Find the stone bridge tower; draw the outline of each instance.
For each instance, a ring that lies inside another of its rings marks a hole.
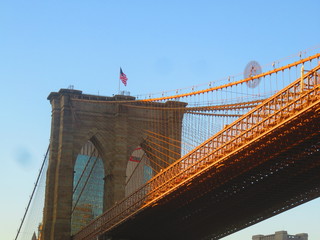
[[[135,101],[135,97],[119,95],[112,97],[106,97],[83,94],[80,90],[62,89],[58,92],[52,92],[48,97],[52,106],[52,114],[49,164],[47,173],[42,240],[69,240],[71,233],[71,219],[73,188],[74,166],[78,154],[85,143],[91,141],[99,152],[103,162],[105,175],[104,182],[104,211],[125,196],[125,177],[127,162],[132,152],[137,145],[144,147],[148,145],[145,130],[159,132],[172,141],[164,147],[180,154],[178,143],[181,139],[181,133],[183,113],[182,109],[187,105],[181,102],[147,103]],[[170,109],[166,111],[158,111],[165,108]],[[172,162],[172,158],[166,160]]]

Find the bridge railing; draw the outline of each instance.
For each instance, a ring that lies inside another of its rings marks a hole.
[[[256,138],[265,134],[289,119],[298,112],[311,105],[320,98],[320,76],[319,72],[320,66],[318,66],[276,94],[219,132],[189,153],[174,163],[154,177],[142,187],[104,213],[81,230],[73,237],[74,240],[83,239],[91,239],[109,230],[119,224],[125,221],[146,207],[157,204],[157,201],[198,175],[210,168],[214,166],[218,168],[223,165],[223,161],[231,154],[235,151],[248,145]]]

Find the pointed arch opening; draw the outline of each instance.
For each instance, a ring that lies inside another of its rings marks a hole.
[[[127,197],[128,196],[148,181],[154,176],[155,172],[147,155],[140,145],[133,150],[133,151],[127,163],[126,174],[125,196]]]
[[[104,167],[102,159],[97,149],[91,141],[88,141],[81,149],[79,154],[77,156],[74,167],[73,188],[72,206],[71,225],[71,233],[72,235],[79,231],[83,227],[98,216],[102,214],[103,210],[104,181]]]

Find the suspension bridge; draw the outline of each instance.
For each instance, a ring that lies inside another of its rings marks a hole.
[[[16,239],[89,239],[218,239],[311,200],[320,197],[320,53],[280,66],[274,65],[267,71],[238,80],[231,76],[223,82],[212,82],[201,89],[176,90],[173,94],[163,93],[142,98],[120,95],[106,97],[84,94],[79,90],[65,89],[51,93],[48,98],[52,106],[52,124],[50,144],[30,204],[30,209],[18,231]]]

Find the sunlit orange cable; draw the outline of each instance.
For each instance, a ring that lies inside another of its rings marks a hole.
[[[180,158],[180,154],[165,147],[155,142],[150,140],[151,139],[148,139],[148,143],[151,143],[158,146],[158,147],[168,151],[169,152],[173,153],[174,154],[179,156]],[[155,138],[155,139],[159,139],[158,140],[170,145],[171,146],[176,147],[180,149],[182,148],[178,146],[177,146],[161,140],[159,138]],[[170,157],[171,159],[175,160],[174,158]]]
[[[190,144],[184,141],[177,140],[175,139],[170,139],[173,141],[180,143],[181,145],[185,145],[189,147],[193,148],[196,146],[191,144]],[[170,138],[163,135],[153,132],[147,130],[145,131],[153,134],[157,136],[163,137],[164,138],[168,139]],[[147,134],[145,135],[152,137],[152,138],[155,136],[149,135],[151,134]],[[182,147],[179,148],[182,149]],[[175,144],[174,146],[176,146]]]
[[[236,73],[220,79],[196,85],[185,87],[177,89],[173,89],[160,92],[149,93],[145,94],[139,94],[137,97],[137,98],[141,96],[141,97],[146,96],[158,95],[162,94],[163,97],[164,95],[172,92],[176,92],[177,95],[180,91],[192,89],[192,91],[196,88],[203,86],[209,86],[209,87],[214,83],[218,83],[232,78],[233,79],[236,77],[243,75],[243,72],[240,73]],[[276,63],[278,63],[278,64],[285,61],[298,56],[302,53],[306,53],[314,50],[320,48],[320,45],[316,45],[314,46],[304,50],[302,50],[296,53],[273,61],[263,65],[262,67],[272,66]]]
[[[163,138],[169,139],[176,142],[181,143],[181,141],[176,139],[172,139],[159,133],[154,132],[149,130],[145,130],[145,132],[149,133],[151,133],[147,135],[151,136],[153,135],[149,135],[152,134],[158,136],[162,137]]]
[[[208,116],[223,117],[239,117],[243,115],[241,114],[218,114],[210,113],[194,112],[191,111],[189,112],[190,111],[186,112],[187,114],[198,115]]]
[[[238,119],[229,126],[226,128],[217,133],[212,137],[209,139],[205,141],[200,145],[195,148],[186,155],[183,157],[178,161],[174,163],[169,167],[165,169],[164,170],[162,173],[163,174],[173,166],[180,163],[182,160],[187,158],[193,154],[195,154],[204,146],[211,142],[216,137],[222,137],[225,132],[233,127],[238,123],[242,123],[240,122],[248,118],[248,116],[252,115],[257,109],[254,109],[250,111],[250,112]],[[267,104],[283,94],[283,93],[287,92],[287,89],[289,89],[297,85],[297,83],[299,84],[300,79],[297,79],[296,81],[292,83],[284,89],[280,91],[276,94],[270,99],[268,99],[263,103],[266,104]],[[315,67],[311,73],[311,71],[309,72],[304,76],[305,78],[312,74],[314,72],[320,69],[320,65],[316,67]]]
[[[166,144],[169,144],[171,146],[176,147],[180,149],[181,149],[180,144],[179,145],[175,145],[171,143],[161,139],[158,137],[153,136],[149,134],[146,135],[153,139],[156,139]],[[165,138],[171,141],[174,141],[180,143],[182,142],[180,141],[178,141],[178,140],[167,137]],[[170,150],[164,147],[161,148],[163,148],[169,151],[170,151]],[[161,136],[161,134],[157,134],[157,136]],[[173,153],[175,153],[174,151]]]
[[[173,158],[166,154],[156,148],[151,146],[152,145],[147,144],[147,148],[148,147],[156,152],[157,152],[162,155],[167,157],[173,160],[177,160],[174,158]],[[160,160],[167,165],[169,165],[171,164],[160,157],[158,159]]]
[[[176,189],[192,179],[206,171],[211,167],[216,165],[220,162],[223,162],[238,150],[237,145],[237,140],[242,140],[241,148],[249,146],[256,138],[267,135],[277,127],[289,122],[296,116],[296,111],[292,111],[291,115],[281,122],[283,111],[291,114],[290,106],[294,104],[299,105],[295,107],[299,111],[307,111],[311,106],[319,108],[319,84],[310,91],[303,91],[295,95],[296,99],[293,101],[286,97],[293,91],[299,90],[300,84],[298,79],[287,87],[283,89],[273,96],[265,101],[261,107],[252,110],[244,116],[234,122],[227,127],[211,137],[210,140],[203,142],[200,147],[205,148],[210,147],[212,142],[216,141],[220,143],[219,148],[203,156],[206,152],[199,148],[171,165],[158,174],[145,185],[127,198],[120,202],[119,210],[122,218],[116,222],[112,222],[120,214],[108,211],[101,217],[106,217],[108,222],[104,221],[101,227],[107,226],[102,230],[100,230],[99,221],[94,221],[97,225],[93,224],[84,228],[88,229],[88,236],[91,232],[98,233],[95,231],[106,231],[132,216],[134,213],[125,210],[129,209],[137,212],[145,207],[155,203],[160,198]],[[183,161],[194,160],[192,159],[199,154],[201,156],[196,162],[176,174],[172,174],[180,167]],[[258,123],[254,122],[255,117],[261,112],[265,115],[265,110],[270,113],[267,117]],[[233,137],[232,144],[223,141],[224,137]],[[245,130],[239,134],[233,135],[232,131],[237,131],[239,130]],[[146,199],[153,194],[158,194],[153,200]],[[265,131],[262,136],[259,131],[261,127],[265,127]],[[280,123],[276,122],[279,126],[269,125],[280,119]],[[278,109],[281,102],[286,109]],[[141,196],[141,192],[148,192],[147,196]],[[312,96],[316,96],[317,101],[313,101]],[[307,73],[304,77],[309,77],[311,73]],[[300,106],[309,108],[300,110]],[[242,123],[244,123],[244,128],[242,129]],[[172,181],[175,185],[171,187]],[[250,139],[246,139],[249,135]],[[221,159],[217,157],[221,155]],[[137,210],[133,208],[137,206]],[[182,179],[185,175],[187,177]],[[274,106],[272,109],[270,106]],[[300,101],[305,100],[305,102]]]
[[[254,107],[264,101],[266,99],[260,99],[262,100],[249,101],[237,103],[229,104],[214,105],[195,107],[185,107],[186,111],[192,110],[197,111],[197,110],[201,111],[210,110],[226,110],[230,109],[232,110],[236,109],[249,108]]]
[[[218,90],[225,88],[243,83],[266,76],[273,74],[298,65],[307,62],[316,58],[320,58],[320,53],[314,55],[304,59],[295,62],[282,67],[271,70],[267,72],[256,75],[255,76],[244,79],[234,82],[215,87],[210,88],[198,91],[182,94],[175,95],[166,97],[137,100],[138,101],[144,102],[151,101],[162,101],[167,100],[180,98],[184,97],[191,96],[213,91]]]
[[[162,161],[162,159],[161,158],[150,151],[146,149],[144,151],[148,154],[152,155],[153,157]],[[161,169],[164,167],[160,165],[158,165],[160,164],[155,161],[153,160],[155,159],[151,158],[148,157],[149,160],[156,165]]]

